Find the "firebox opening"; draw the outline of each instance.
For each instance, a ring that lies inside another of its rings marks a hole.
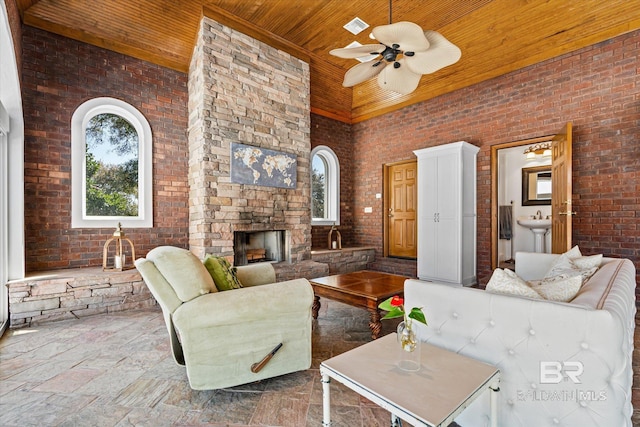
[[[286,231],[282,230],[274,231],[234,232],[234,265],[238,266],[258,262],[280,262],[286,260]]]

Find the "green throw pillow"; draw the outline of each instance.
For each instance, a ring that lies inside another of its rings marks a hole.
[[[223,291],[241,288],[242,286],[236,275],[236,268],[231,266],[231,265],[227,259],[223,257],[217,257],[209,254],[205,259],[204,264],[213,279],[218,291]]]

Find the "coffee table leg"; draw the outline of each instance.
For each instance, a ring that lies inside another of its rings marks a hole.
[[[321,306],[320,299],[320,297],[315,295],[314,294],[314,299],[312,307],[312,313],[313,319],[317,319],[319,310]]]
[[[380,313],[378,309],[369,309],[370,315],[370,321],[369,326],[372,332],[372,339],[377,339],[381,331],[382,326],[381,321],[381,317]]]
[[[323,416],[322,427],[331,427],[330,410],[330,379],[328,375],[323,373],[321,379],[323,390]]]

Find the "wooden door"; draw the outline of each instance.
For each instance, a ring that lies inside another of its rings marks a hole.
[[[572,217],[575,213],[572,209],[572,125],[569,121],[561,131],[556,134],[552,140],[552,248],[552,252],[557,254],[566,252],[571,248],[572,224]]]
[[[388,204],[388,256],[408,258],[416,258],[417,254],[417,162],[413,160],[408,162],[390,165],[388,169],[388,193],[389,197]]]

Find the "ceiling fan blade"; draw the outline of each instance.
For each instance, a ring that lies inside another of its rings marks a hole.
[[[342,48],[334,49],[329,52],[330,54],[341,58],[352,59],[359,58],[370,55],[369,54],[382,52],[384,50],[384,46],[377,44],[369,44],[356,47],[346,48]]]
[[[385,68],[386,64],[383,60],[376,67],[372,62],[363,63],[356,65],[348,70],[345,74],[343,84],[344,87],[351,87],[355,85],[370,79],[378,74]]]
[[[461,50],[455,45],[449,41],[444,36],[434,31],[428,30],[424,32],[431,45],[427,51],[423,52],[415,52],[415,56],[405,57],[408,68],[415,73],[422,74],[428,74],[433,73],[445,67],[455,63],[461,58]]]
[[[388,46],[392,46],[394,44],[398,44],[403,51],[411,51],[415,52],[426,51],[429,47],[429,43],[421,27],[414,23],[403,21],[395,23],[376,27],[372,30],[375,39]]]
[[[405,58],[402,58],[396,62],[400,63],[400,67],[396,68],[392,65],[384,68],[378,76],[378,84],[382,89],[389,90],[405,95],[414,91],[417,87],[421,78],[421,74],[417,74],[410,70],[406,65]]]

